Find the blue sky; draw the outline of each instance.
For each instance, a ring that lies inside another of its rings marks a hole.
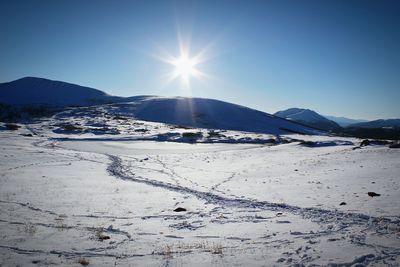
[[[194,96],[220,99],[244,105],[271,113],[291,107],[301,107],[313,109],[323,114],[369,119],[386,118],[400,118],[400,1],[327,1],[297,1],[293,0],[271,1],[91,1],[0,1],[0,82],[6,82],[26,76],[35,76],[65,81],[101,89],[111,94],[127,96],[145,94]],[[190,78],[190,89],[182,85],[180,78],[166,84],[166,75],[175,69],[172,65],[162,62],[159,57],[166,51],[175,57],[179,56],[178,34],[186,41],[190,40],[190,55],[195,55],[206,48],[206,60],[195,67],[209,76],[199,80],[194,77]]]

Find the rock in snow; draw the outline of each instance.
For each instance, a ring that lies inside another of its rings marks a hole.
[[[172,211],[177,212],[183,212],[188,211],[184,208],[180,207],[177,208]]]
[[[381,196],[382,195],[374,192],[368,192],[367,194],[371,197]]]

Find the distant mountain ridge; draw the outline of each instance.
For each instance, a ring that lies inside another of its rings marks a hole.
[[[338,124],[342,127],[346,127],[351,125],[352,124],[358,123],[369,122],[366,120],[358,119],[354,119],[343,117],[339,117],[327,115],[322,115],[326,118],[337,123]]]
[[[358,128],[400,128],[400,119],[389,119],[383,120],[385,119],[378,119],[380,120],[375,120],[366,122],[358,123],[349,125],[349,127]]]
[[[274,113],[274,115],[301,123],[318,129],[329,131],[335,131],[341,128],[337,123],[328,119],[323,116],[312,110],[300,108],[291,108],[281,111]]]
[[[369,121],[354,123],[350,123],[356,120],[341,118],[345,123],[342,127],[334,121],[329,121],[326,117],[319,114],[314,111],[308,109],[294,108],[277,112],[274,114],[315,128],[333,132],[336,134],[361,138],[383,139],[400,140],[400,119],[394,119]]]

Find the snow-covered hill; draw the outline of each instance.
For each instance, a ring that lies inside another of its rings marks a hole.
[[[30,77],[21,79],[8,83],[0,84],[0,103],[12,105],[29,105],[74,106],[100,105],[110,103],[114,103],[112,111],[142,120],[201,128],[232,130],[273,134],[297,133],[308,134],[317,134],[321,132],[311,128],[259,111],[242,106],[212,99],[175,97],[138,96],[126,98],[108,95],[100,90],[62,82]]]
[[[82,86],[59,81],[55,81],[41,78],[31,77],[26,77],[7,83],[0,83],[0,103],[4,104],[24,106],[29,105],[63,106],[92,105],[102,103],[120,102],[124,100],[124,98],[109,95],[99,90]]]
[[[119,104],[121,108],[120,112],[127,115],[131,114],[135,117],[142,120],[194,127],[244,131],[275,134],[292,133],[317,134],[318,131],[303,125],[293,122],[259,111],[242,106],[217,100],[198,98],[172,97],[136,97],[135,100],[129,103]]]
[[[276,112],[274,115],[291,120],[320,129],[329,131],[333,131],[341,128],[337,123],[328,119],[312,110],[299,108],[291,108],[286,110]]]

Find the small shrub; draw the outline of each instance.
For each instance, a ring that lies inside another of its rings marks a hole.
[[[202,132],[184,132],[186,133],[182,133],[182,135],[184,138],[197,139],[202,138],[203,136]]]
[[[42,106],[32,106],[28,107],[25,107],[21,109],[21,112],[27,114],[29,118],[30,117],[47,117],[52,115],[57,111],[54,109],[52,109],[48,107]]]
[[[172,258],[173,250],[172,246],[170,245],[164,245],[166,246],[162,247],[162,251],[161,254],[165,256],[167,258]]]
[[[217,254],[222,255],[223,253],[223,247],[221,244],[215,243],[211,243],[202,241],[200,242],[196,242],[184,243],[180,242],[176,244],[166,244],[161,246],[156,250],[158,255],[162,255],[166,258],[172,258],[174,254],[189,253],[193,252],[194,250],[198,250],[211,253],[212,254]]]
[[[187,126],[181,125],[176,125],[171,127],[173,130],[174,128],[179,129],[190,129],[192,128]]]
[[[24,231],[30,235],[34,235],[37,231],[37,230],[36,226],[30,223],[25,223],[24,227]]]
[[[78,261],[78,263],[84,266],[90,265],[89,264],[89,260],[88,260],[84,258],[80,258]]]
[[[117,115],[116,117],[115,115],[113,119],[116,120],[128,120],[128,118]]]
[[[393,143],[389,145],[389,148],[400,148],[400,143],[393,142]]]
[[[309,147],[316,146],[317,143],[312,141],[302,141],[301,140],[300,145],[307,146]]]
[[[58,232],[59,230],[60,232],[68,229],[68,227],[65,223],[64,225],[64,221],[63,217],[59,217],[55,219]]]
[[[211,138],[216,138],[225,137],[224,135],[219,132],[212,130],[211,129],[208,133],[208,137]]]
[[[140,129],[136,129],[133,131],[137,132],[140,132],[145,133],[149,131],[148,129],[138,128]]]
[[[367,146],[369,146],[371,144],[370,140],[366,139],[362,140],[362,142],[360,143],[360,147]]]
[[[62,125],[59,126],[65,131],[70,132],[81,132],[84,130],[80,127],[75,125],[69,124],[64,124]]]
[[[7,130],[11,130],[15,131],[13,130],[17,130],[21,127],[19,125],[12,123],[6,123],[5,126]]]
[[[218,244],[213,244],[210,249],[212,254],[221,254],[223,253],[223,249],[222,245]]]
[[[100,229],[99,227],[96,231],[96,238],[100,241],[102,241],[110,239],[110,236],[105,235],[103,230],[104,229],[100,227]]]
[[[0,102],[0,121],[9,122],[16,121],[20,119],[21,118],[21,114],[20,109],[17,108],[13,106],[2,104]]]

